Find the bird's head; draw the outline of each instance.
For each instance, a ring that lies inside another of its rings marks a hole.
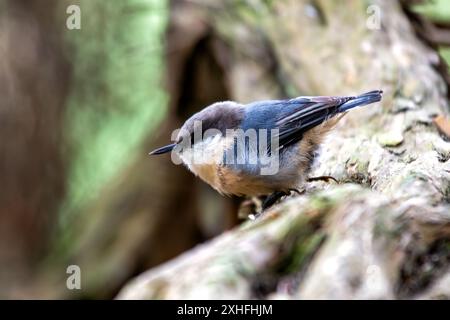
[[[189,118],[178,131],[176,135],[173,143],[159,148],[152,151],[149,155],[157,155],[174,151],[186,164],[190,164],[195,161],[216,161],[219,153],[223,151],[220,148],[225,138],[227,129],[234,129],[240,126],[244,115],[244,110],[242,105],[229,101],[215,103],[211,105]]]

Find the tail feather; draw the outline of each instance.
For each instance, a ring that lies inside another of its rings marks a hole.
[[[374,90],[376,91],[371,91],[360,95],[355,97],[344,103],[338,108],[339,112],[344,112],[355,107],[362,106],[376,102],[381,101],[383,92],[380,90]]]

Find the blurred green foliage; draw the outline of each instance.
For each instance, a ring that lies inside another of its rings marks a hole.
[[[416,6],[414,8],[416,12],[423,14],[428,17],[435,21],[450,22],[450,0],[430,0],[428,1],[424,1],[424,3]]]
[[[424,15],[432,20],[436,22],[446,23],[450,23],[450,0],[428,0],[421,4],[414,7],[414,10],[419,13]],[[439,49],[441,56],[446,60],[447,64],[450,64],[450,48],[443,47]]]
[[[449,66],[450,64],[450,48],[441,47],[439,50],[440,53],[447,63]]]
[[[164,70],[163,59],[163,35],[167,21],[168,10],[166,0],[80,0],[81,16],[81,30],[67,30],[65,35],[70,49],[69,55],[74,71],[65,122],[69,149],[64,151],[68,161],[68,187],[66,201],[62,207],[61,220],[63,226],[87,204],[99,194],[100,190],[110,182],[142,149],[138,147],[142,141],[163,117],[166,111],[167,98],[161,86],[161,77]]]

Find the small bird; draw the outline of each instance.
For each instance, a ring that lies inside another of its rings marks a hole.
[[[380,101],[382,97],[382,90],[375,90],[356,96],[305,96],[284,100],[258,101],[243,105],[232,101],[217,102],[205,108],[188,119],[177,134],[174,143],[151,151],[150,156],[172,152],[177,155],[189,169],[221,194],[243,196],[267,196],[263,204],[263,209],[268,208],[282,197],[296,191],[306,182],[328,177],[308,178],[314,161],[318,156],[317,151],[325,136],[350,109]]]

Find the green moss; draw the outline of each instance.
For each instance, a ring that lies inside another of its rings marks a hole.
[[[393,223],[387,218],[392,214],[388,212],[389,208],[381,206],[381,207],[377,208],[375,214],[376,220],[373,229],[373,233],[375,238],[383,239],[387,238],[388,239],[394,239],[399,238],[407,226],[405,221],[400,221],[398,220]]]
[[[303,214],[310,212],[320,212],[313,218],[301,215],[291,228],[284,243],[288,245],[289,255],[281,261],[277,269],[277,273],[285,275],[300,271],[319,248],[326,236],[322,227],[324,216],[328,212],[332,211],[334,207],[344,199],[348,197],[355,192],[360,189],[354,186],[350,185],[319,193],[311,196],[308,206],[304,211]]]
[[[82,30],[67,30],[65,36],[68,45],[71,49],[68,55],[74,66],[73,82],[68,104],[65,123],[67,144],[68,182],[67,197],[62,209],[63,225],[67,224],[68,218],[81,210],[85,204],[94,199],[98,194],[135,156],[141,142],[165,115],[167,98],[160,85],[163,69],[163,51],[161,38],[167,21],[167,5],[165,0],[118,0],[114,1],[92,0],[80,0]]]
[[[350,159],[349,164],[351,164],[356,169],[356,173],[362,174],[367,173],[369,164],[369,162],[368,160],[363,158],[364,157],[362,154],[358,154],[358,155]]]
[[[404,139],[402,134],[400,132],[394,131],[390,131],[392,132],[388,132],[380,134],[377,137],[378,142],[383,146],[388,147],[394,147],[398,146],[402,143]]]
[[[331,198],[325,195],[318,194],[320,195],[315,195],[311,197],[311,199],[309,203],[309,206],[310,210],[319,211],[324,211],[329,209],[333,206],[334,202]]]
[[[322,232],[316,231],[318,232],[313,232],[307,237],[299,237],[291,250],[291,254],[283,261],[279,268],[278,273],[286,275],[294,273],[300,271],[307,263],[318,249],[325,238],[325,234]]]
[[[141,152],[145,152],[141,147],[143,141],[166,115],[167,97],[161,86],[161,79],[164,71],[162,38],[166,27],[168,13],[167,0],[117,0],[113,1],[93,0],[76,0],[71,3],[81,7],[81,30],[67,30],[64,35],[67,48],[66,56],[73,66],[71,88],[66,109],[64,128],[66,149],[62,151],[65,157],[67,170],[66,196],[60,208],[60,222],[55,234],[54,246],[43,265],[50,264],[62,259],[80,244],[75,241],[80,234],[78,221],[86,218],[90,213],[85,209],[98,198],[99,193],[109,185]],[[64,1],[58,11],[65,12]]]

